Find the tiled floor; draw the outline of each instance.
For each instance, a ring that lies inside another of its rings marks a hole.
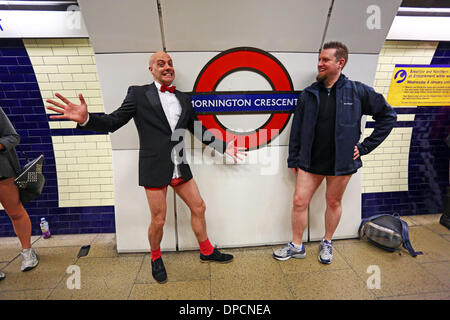
[[[318,242],[306,243],[307,257],[302,260],[293,259],[283,262],[274,260],[271,253],[281,246],[271,246],[222,250],[234,254],[235,258],[231,264],[205,264],[200,262],[198,251],[162,253],[170,281],[162,285],[155,282],[151,275],[150,254],[118,254],[115,250],[115,234],[55,235],[48,239],[33,236],[33,245],[40,258],[40,265],[32,271],[21,273],[20,268],[19,244],[17,238],[0,238],[0,268],[6,275],[6,279],[0,281],[0,300],[17,299],[129,299],[234,300],[346,299],[450,299],[450,231],[438,223],[440,215],[419,216],[403,217],[409,224],[411,240],[414,248],[423,251],[424,255],[413,258],[404,249],[400,253],[390,253],[374,247],[364,241],[355,239],[334,241],[334,262],[330,265],[322,265],[317,260]],[[380,289],[368,289],[368,280],[373,274],[367,272],[370,265],[378,266],[380,273]],[[75,284],[74,275],[65,272],[70,265],[79,266],[81,285],[80,289],[69,289],[68,284]],[[89,255],[77,259],[80,246],[91,244]]]

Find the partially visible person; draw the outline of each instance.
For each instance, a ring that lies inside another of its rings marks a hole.
[[[38,265],[38,257],[31,245],[31,223],[27,211],[23,206],[19,197],[19,191],[14,182],[16,175],[20,170],[20,165],[15,150],[20,140],[20,136],[16,132],[6,115],[0,107],[0,202],[11,220],[16,234],[19,239],[22,248],[21,253],[22,260],[21,271],[28,271],[34,268]],[[5,277],[4,273],[0,272],[0,280]]]

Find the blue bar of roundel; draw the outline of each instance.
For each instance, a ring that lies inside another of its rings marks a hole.
[[[294,111],[296,106],[299,95],[298,93],[271,93],[263,94],[259,93],[257,94],[218,94],[192,95],[191,99],[194,110],[198,113],[225,113],[230,112],[234,113],[241,112],[289,112]]]

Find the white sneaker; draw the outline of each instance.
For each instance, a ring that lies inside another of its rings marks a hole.
[[[0,271],[0,280],[2,280],[6,277],[4,273]]]
[[[319,251],[320,249],[319,255],[318,257],[320,262],[324,264],[329,264],[331,263],[333,258],[332,249],[332,243],[324,239],[323,238],[319,246]]]
[[[306,257],[306,253],[305,248],[303,243],[301,249],[296,248],[292,242],[289,242],[286,246],[277,250],[273,253],[273,257],[278,260],[283,261],[290,260],[288,259],[293,258],[302,259]]]
[[[31,249],[25,249],[21,251],[22,261],[21,271],[23,272],[28,271],[34,268],[38,265],[38,259],[37,255],[34,250],[35,249],[29,248]]]

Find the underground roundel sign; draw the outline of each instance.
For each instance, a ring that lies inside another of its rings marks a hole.
[[[278,59],[266,52],[256,48],[240,47],[225,51],[212,58],[201,71],[196,80],[191,97],[192,104],[198,118],[207,129],[219,139],[226,142],[236,140],[236,144],[243,147],[247,150],[254,150],[266,145],[284,130],[289,120],[291,114],[295,109],[299,93],[294,91],[291,79],[287,71]],[[218,85],[228,76],[239,71],[250,71],[258,74],[265,78],[273,89],[269,91],[216,91]],[[217,117],[226,114],[238,114],[244,116],[248,114],[269,114],[268,119],[260,127],[238,132],[226,127]]]

